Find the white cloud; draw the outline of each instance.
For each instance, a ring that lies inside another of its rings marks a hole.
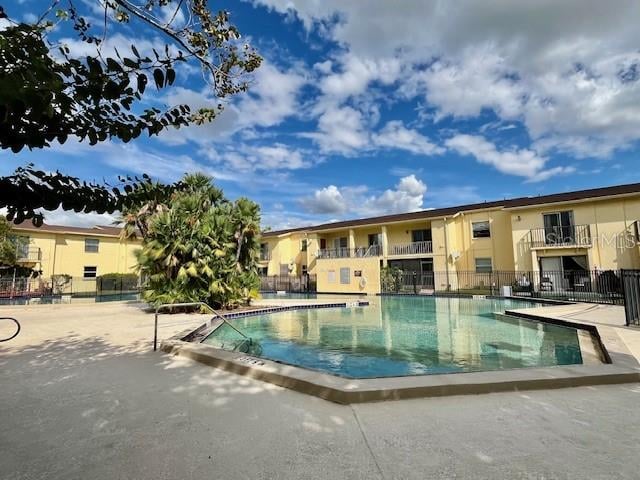
[[[249,130],[258,127],[274,127],[289,117],[297,115],[299,111],[299,94],[306,81],[304,76],[296,67],[284,72],[268,62],[264,62],[255,75],[248,92],[238,96],[238,101],[224,105],[224,109],[212,122],[201,125],[192,125],[186,128],[165,130],[157,139],[168,144],[184,144],[190,141],[202,145],[208,145],[217,141],[224,141],[239,130]],[[181,87],[174,87],[162,98],[163,102],[170,106],[186,104],[191,106],[192,111],[202,108],[216,108],[221,101],[206,90],[197,91]]]
[[[418,155],[431,155],[443,153],[444,149],[434,144],[416,130],[406,128],[401,121],[389,121],[382,130],[372,136],[374,144],[383,147],[405,150]]]
[[[355,56],[347,55],[341,59],[341,72],[334,72],[329,70],[325,63],[320,69],[328,74],[321,79],[319,88],[324,95],[334,101],[344,100],[349,97],[363,94],[371,82],[377,81],[384,85],[389,85],[396,81],[400,73],[401,67],[400,60],[393,58],[376,60],[361,58]]]
[[[299,150],[292,149],[281,143],[274,143],[273,145],[259,146],[240,145],[239,147],[227,146],[220,147],[220,151],[211,149],[203,149],[199,152],[216,164],[223,165],[228,171],[245,172],[263,172],[267,171],[271,172],[279,170],[294,170],[308,168],[314,164],[311,161],[305,158],[305,153]]]
[[[322,214],[343,215],[348,213],[354,215],[369,216],[421,210],[423,203],[423,199],[427,189],[426,185],[412,174],[401,179],[394,189],[387,189],[379,195],[372,195],[368,193],[368,188],[364,186],[348,187],[339,187],[332,185],[316,190],[312,196],[305,197],[300,200],[300,204],[305,211],[316,214]]]
[[[242,127],[252,126],[269,127],[279,124],[286,118],[297,114],[299,108],[298,103],[298,95],[306,80],[300,69],[293,67],[284,72],[269,62],[264,62],[256,72],[254,79],[247,94],[241,95],[237,106],[239,113],[239,122]]]
[[[318,122],[318,131],[300,135],[315,140],[323,152],[338,152],[346,155],[351,154],[356,150],[366,148],[369,143],[369,133],[365,126],[363,116],[361,112],[349,106],[341,107],[329,106],[320,116]]]
[[[437,108],[437,118],[449,115],[460,117],[474,117],[479,115],[484,108],[492,108],[501,118],[508,119],[515,118],[521,113],[525,92],[520,82],[509,76],[515,74],[506,64],[504,60],[485,47],[468,49],[457,62],[442,60],[438,61],[425,71],[414,75],[410,79],[408,92],[415,94],[423,92],[428,102]]]
[[[569,167],[557,167],[544,170],[548,159],[539,155],[532,150],[512,148],[504,151],[499,151],[495,145],[481,136],[477,135],[460,134],[448,139],[445,143],[446,146],[462,155],[474,156],[479,163],[490,165],[502,173],[512,175],[525,177],[530,181],[542,181],[559,174],[571,173],[573,169]]]
[[[437,117],[476,117],[484,110],[493,110],[501,120],[522,122],[535,144],[550,151],[554,149],[577,156],[605,156],[640,139],[640,116],[636,114],[640,99],[640,31],[635,23],[640,14],[640,1],[620,0],[613,3],[596,0],[541,0],[534,3],[497,0],[476,1],[406,0],[400,4],[383,0],[359,2],[300,0],[253,0],[279,12],[300,18],[308,30],[314,30],[340,45],[344,54],[335,60],[340,69],[324,64],[316,70],[327,75],[320,83],[323,94],[342,99],[350,95],[365,98],[371,94],[381,65],[402,65],[388,69],[386,81],[399,83],[394,93],[405,98],[425,98]]]
[[[313,196],[304,198],[300,202],[302,206],[307,212],[317,214],[329,214],[344,213],[347,209],[346,201],[339,189],[335,185],[330,185],[314,192]]]
[[[81,227],[92,227],[97,225],[104,226],[113,226],[114,222],[118,220],[118,215],[117,211],[112,214],[104,213],[105,214],[89,213],[77,213],[73,211],[66,211],[61,208],[59,208],[54,211],[40,211],[43,213],[45,223],[52,225],[57,225]]]

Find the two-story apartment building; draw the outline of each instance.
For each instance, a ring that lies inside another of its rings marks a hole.
[[[287,275],[316,274],[318,292],[345,293],[380,293],[380,270],[388,266],[407,272],[440,272],[433,282],[446,283],[449,287],[461,279],[460,272],[534,272],[558,276],[565,271],[616,270],[623,268],[640,268],[640,251],[638,247],[638,221],[640,217],[640,183],[534,197],[527,197],[330,223],[307,227],[264,233],[261,255],[262,273],[268,275]],[[436,290],[443,285],[432,285]]]
[[[86,279],[89,283],[98,276],[110,273],[134,273],[136,262],[134,251],[140,247],[140,241],[133,239],[122,239],[120,235],[122,229],[108,226],[97,226],[89,228],[74,227],[44,224],[40,227],[33,226],[31,221],[12,226],[12,234],[17,237],[18,252],[18,263],[42,272],[42,277],[47,278],[57,275],[68,275],[76,279]]]

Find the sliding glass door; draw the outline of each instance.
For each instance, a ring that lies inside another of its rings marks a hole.
[[[548,214],[544,214],[545,243],[549,245],[575,244],[575,231],[573,215],[573,211],[563,211]]]

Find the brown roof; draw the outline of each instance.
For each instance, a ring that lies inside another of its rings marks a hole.
[[[604,187],[563,193],[517,198],[471,204],[405,213],[342,221],[322,224],[314,226],[297,228],[275,231],[264,232],[263,236],[269,237],[301,231],[316,231],[329,229],[360,226],[381,223],[386,223],[444,217],[467,211],[491,208],[514,208],[573,201],[609,196],[636,194],[640,193],[640,183]]]
[[[21,231],[35,231],[55,233],[63,233],[89,235],[110,236],[119,237],[122,229],[118,227],[109,226],[79,227],[55,225],[44,224],[40,227],[35,227],[32,223],[30,219],[21,223],[12,226],[13,229]]]

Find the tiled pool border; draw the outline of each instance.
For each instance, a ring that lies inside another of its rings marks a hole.
[[[522,318],[581,329],[590,332],[601,345],[605,363],[596,365],[574,365],[479,372],[362,379],[349,379],[248,355],[244,353],[221,350],[206,344],[184,341],[191,335],[205,327],[182,333],[162,342],[161,350],[167,353],[184,356],[199,362],[234,373],[268,382],[303,393],[312,395],[337,403],[345,404],[426,397],[489,393],[509,391],[546,389],[639,382],[640,370],[637,363],[612,361],[605,343],[594,326],[577,322],[568,322],[538,315],[528,315],[520,311],[508,311],[504,313]],[[226,318],[236,318],[290,310],[317,308],[343,308],[349,306],[367,306],[368,301],[352,302],[335,302],[320,304],[300,304],[272,307],[229,314]]]

